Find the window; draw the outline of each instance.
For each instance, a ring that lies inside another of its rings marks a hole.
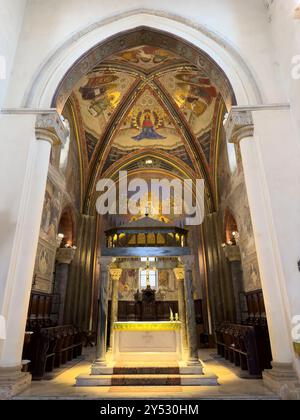
[[[141,262],[148,262],[146,261],[152,262],[156,261],[156,258],[154,257],[141,257]]]
[[[149,271],[149,275],[150,285],[152,289],[156,289],[157,287],[157,270],[148,270]],[[146,289],[147,285],[147,270],[141,270],[140,271],[140,289]]]

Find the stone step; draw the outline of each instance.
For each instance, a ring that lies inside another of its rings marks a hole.
[[[140,375],[146,374],[151,375],[168,374],[168,375],[172,374],[176,375],[180,374],[180,370],[179,366],[171,367],[156,367],[158,366],[153,367],[149,366],[142,367],[122,366],[115,366],[113,369],[113,374],[116,375],[122,375],[120,374],[129,375],[135,375],[142,374]]]
[[[202,375],[188,374],[185,375],[179,374],[114,374],[112,375],[81,375],[76,378],[76,385],[81,387],[98,386],[214,386],[218,385],[218,377],[213,374],[206,374]]]

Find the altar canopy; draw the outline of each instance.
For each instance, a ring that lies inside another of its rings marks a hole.
[[[180,385],[206,384],[217,385],[217,378],[212,374],[205,374],[198,353],[193,286],[193,271],[194,259],[187,246],[188,231],[153,219],[147,216],[126,225],[109,229],[106,233],[106,248],[102,250],[105,256],[100,260],[101,272],[99,311],[100,315],[98,328],[97,357],[91,368],[91,375],[82,375],[77,378],[77,386],[99,386],[120,381],[120,374],[125,383],[140,384],[144,381],[148,384],[169,384],[170,378]],[[130,267],[130,260],[134,266],[138,261],[146,277],[145,288],[136,292],[134,305],[140,308],[140,313],[145,314],[153,321],[138,320],[125,322],[118,320],[118,288],[123,269]],[[150,272],[159,267],[170,264],[169,255],[173,256],[171,266],[176,280],[178,313],[174,313],[171,308],[167,319],[163,321],[155,321],[155,310],[156,292],[155,287],[151,287]],[[111,292],[110,314],[108,314],[108,291]],[[141,376],[148,371],[147,379]],[[109,340],[106,334],[109,330]]]

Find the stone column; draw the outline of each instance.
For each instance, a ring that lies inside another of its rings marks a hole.
[[[181,261],[184,267],[184,278],[185,290],[186,312],[187,335],[188,339],[188,359],[187,363],[191,366],[195,366],[200,365],[198,354],[197,335],[195,314],[195,310],[193,294],[193,276],[194,256],[186,256],[180,258]]]
[[[183,349],[184,351],[184,355],[187,356],[188,354],[188,339],[187,335],[186,314],[186,305],[184,285],[185,274],[184,269],[183,267],[178,267],[173,270],[176,278],[178,291],[178,302],[179,320],[181,323],[181,332]]]
[[[299,145],[293,129],[293,123],[288,106],[268,106],[251,109],[243,109],[233,108],[225,125],[228,141],[239,143],[240,147],[252,222],[268,322],[273,359],[273,370],[264,373],[265,384],[279,394],[287,394],[294,385],[297,379],[293,366],[300,374],[299,361],[293,353],[292,339],[292,320],[294,316],[300,313],[300,299],[299,272],[297,268],[297,260],[299,260],[300,203],[299,186],[297,182],[300,177],[300,154]]]
[[[100,282],[99,303],[99,307],[98,312],[99,316],[97,328],[96,360],[92,367],[92,374],[97,374],[97,368],[102,366],[106,366],[106,351],[107,329],[108,298],[109,278],[109,274],[110,266],[113,260],[113,257],[100,257]]]
[[[241,323],[242,321],[241,307],[240,296],[243,290],[243,286],[242,282],[243,280],[242,276],[241,257],[240,249],[238,245],[228,245],[226,244],[223,249],[224,254],[230,265],[231,276],[232,280],[233,288],[233,293],[235,302],[236,314],[236,322]]]
[[[0,398],[8,398],[21,391],[30,383],[30,375],[20,371],[25,328],[31,289],[33,273],[40,228],[46,185],[50,156],[51,146],[66,141],[68,134],[67,130],[58,114],[52,110],[43,112],[28,110],[1,111],[0,126],[0,176],[3,181],[0,186],[0,207],[1,211],[0,234],[3,245],[0,251],[0,314],[6,319],[7,339],[0,341]]]
[[[111,268],[110,271],[110,276],[112,284],[111,306],[110,328],[110,343],[109,347],[111,351],[113,348],[114,328],[114,324],[118,319],[118,297],[119,283],[122,273],[122,269],[118,268]]]
[[[58,248],[56,255],[56,268],[55,277],[54,294],[57,294],[60,301],[55,303],[60,305],[59,306],[57,319],[58,325],[63,325],[64,321],[64,311],[66,298],[67,288],[68,290],[69,270],[70,264],[72,263],[76,250],[72,248]]]

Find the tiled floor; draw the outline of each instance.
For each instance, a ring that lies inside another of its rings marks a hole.
[[[37,382],[32,382],[31,387],[15,399],[120,399],[131,399],[135,398],[148,399],[277,399],[277,397],[264,387],[262,380],[248,379],[242,379],[238,376],[239,370],[232,367],[232,365],[224,361],[213,356],[214,350],[200,351],[200,357],[204,364],[205,370],[216,374],[219,378],[219,386],[203,387],[192,386],[184,387],[180,386],[166,387],[128,387],[117,386],[111,387],[75,387],[75,377],[81,374],[88,374],[91,362],[94,356],[91,352],[87,354],[85,360],[80,361],[72,367],[63,370],[51,380],[45,380]]]

